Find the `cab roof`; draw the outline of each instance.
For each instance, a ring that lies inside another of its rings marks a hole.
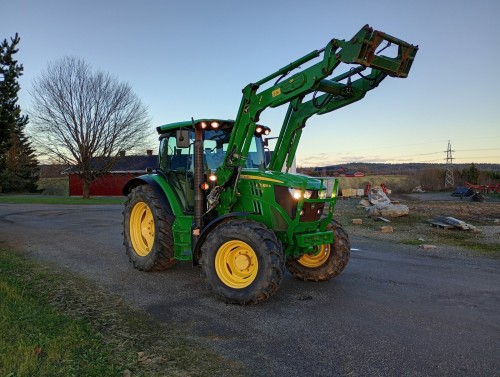
[[[201,118],[203,119],[190,120],[172,123],[167,124],[159,126],[156,129],[159,134],[161,134],[169,131],[174,130],[181,128],[192,128],[193,124],[195,125],[202,122],[210,123],[211,122],[217,122],[223,127],[233,127],[235,121],[226,119],[226,120],[214,118]]]

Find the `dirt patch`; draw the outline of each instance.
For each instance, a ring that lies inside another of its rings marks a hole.
[[[475,222],[475,225],[493,225],[496,223],[500,225],[500,202],[474,202],[457,199],[450,201],[434,201],[430,200],[426,201],[406,201],[406,203],[412,212],[424,215],[431,216],[443,215],[458,218],[467,222]]]
[[[409,207],[409,215],[390,219],[391,223],[385,223],[376,219],[368,217],[365,210],[358,205],[361,198],[352,198],[345,200],[339,200],[335,209],[335,218],[343,223],[348,233],[352,236],[367,237],[386,240],[399,243],[419,245],[432,243],[440,247],[456,247],[487,254],[491,256],[500,257],[500,202],[496,201],[474,202],[451,197],[439,193],[435,195],[429,195],[423,198],[410,195],[389,196],[391,200],[395,200]],[[430,225],[428,221],[436,216],[450,216],[464,221],[477,227],[477,232],[442,229]],[[388,225],[393,228],[393,232],[387,233],[382,232],[382,227]],[[354,218],[362,218],[363,224],[352,224]]]

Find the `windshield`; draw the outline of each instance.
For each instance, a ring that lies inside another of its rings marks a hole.
[[[213,170],[222,165],[231,134],[231,129],[221,129],[217,130],[204,131],[204,144],[205,156],[208,167]],[[264,151],[261,137],[254,136],[251,141],[251,142],[247,158],[245,162],[244,168],[264,170],[265,168],[265,164]]]
[[[176,136],[175,132],[163,134],[161,138],[160,151],[160,168],[165,171],[168,170],[176,170],[193,171],[193,154],[194,132],[190,132],[190,147],[178,148],[176,145]],[[208,130],[204,131],[204,143],[205,167],[213,171],[223,164],[229,141],[232,129],[219,129],[217,130]],[[248,169],[265,170],[265,155],[262,140],[260,136],[254,136],[251,141],[247,158],[245,162],[244,168]]]

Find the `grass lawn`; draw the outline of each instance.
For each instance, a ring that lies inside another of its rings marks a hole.
[[[92,283],[48,264],[27,259],[17,252],[0,247],[0,376],[10,377],[19,376],[169,376],[187,376],[246,375],[245,371],[240,364],[227,360],[202,347],[180,329],[160,325],[143,312],[130,307],[119,298],[108,294]]]

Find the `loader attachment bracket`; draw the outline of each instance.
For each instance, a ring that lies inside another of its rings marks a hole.
[[[395,77],[407,77],[416,54],[418,50],[418,46],[412,45],[383,32],[374,30],[367,25],[364,28],[364,35],[361,40],[352,41],[361,43],[359,54],[353,61],[366,67],[370,67],[386,73],[390,76]],[[377,52],[379,48],[384,41],[389,45],[393,44],[398,46],[398,56],[393,58],[378,54],[387,47],[383,47]]]

